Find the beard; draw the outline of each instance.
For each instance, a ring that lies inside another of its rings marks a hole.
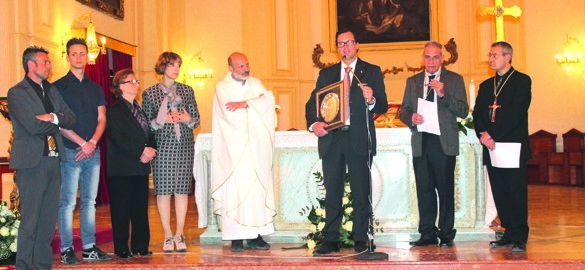
[[[232,76],[235,80],[240,81],[244,81],[248,79],[249,77],[249,72],[245,72],[242,74],[232,73]]]

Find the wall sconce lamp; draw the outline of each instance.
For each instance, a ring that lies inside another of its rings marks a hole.
[[[106,49],[105,45],[106,41],[105,37],[102,36],[100,40],[102,46],[98,45],[95,29],[95,27],[91,21],[87,24],[86,31],[86,40],[88,48],[88,64],[95,64],[95,61],[100,53],[102,54],[106,54]]]
[[[582,48],[579,41],[574,37],[567,35],[567,40],[564,46],[564,53],[560,53],[556,54],[555,58],[557,63],[567,72],[571,72],[582,64],[583,58]]]
[[[213,71],[211,68],[207,68],[204,64],[204,60],[202,57],[202,52],[200,51],[192,57],[190,61],[189,67],[185,76],[185,81],[194,82],[198,87],[203,87],[207,81],[213,77]]]

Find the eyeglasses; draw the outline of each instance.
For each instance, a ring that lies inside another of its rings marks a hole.
[[[340,48],[341,48],[347,45],[347,46],[351,46],[355,44],[357,42],[354,40],[349,40],[345,41],[341,41],[337,42],[337,47]]]
[[[134,80],[124,81],[119,84],[122,84],[131,83],[136,85],[140,83],[140,81],[135,79]]]
[[[493,58],[497,58],[499,56],[503,56],[507,54],[500,54],[496,53],[492,54],[493,53],[489,53],[487,54],[488,58],[495,57]]]

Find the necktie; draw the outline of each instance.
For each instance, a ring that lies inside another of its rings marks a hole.
[[[51,135],[48,135],[47,137],[48,149],[49,151],[48,156],[53,157],[58,156],[57,151],[55,138]]]
[[[51,135],[48,135],[47,138],[48,156],[53,157],[59,156],[58,155],[58,150],[57,150],[55,137]],[[41,83],[41,88],[43,89],[42,94],[43,92],[43,104],[47,112],[53,112],[54,108],[51,102],[49,97],[48,92],[50,88],[47,88],[47,90],[44,89]]]
[[[435,78],[435,75],[429,75],[428,78],[429,78],[428,82],[427,95],[426,100],[432,102],[434,102],[434,91],[431,87],[430,85],[430,81]]]
[[[352,68],[348,66],[348,67],[345,68],[345,75],[343,85],[344,83],[345,97],[345,103],[346,115],[346,119],[349,119],[350,115],[350,101],[349,103],[350,95],[350,84],[351,86],[350,77],[350,72]]]
[[[132,112],[134,116],[137,120],[141,126],[145,133],[146,136],[148,133],[148,124],[145,116],[137,102],[134,100],[133,104],[130,107]]]

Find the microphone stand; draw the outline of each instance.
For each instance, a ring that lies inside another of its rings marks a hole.
[[[370,216],[369,220],[368,231],[368,242],[369,240],[368,250],[360,253],[355,256],[359,260],[388,260],[389,256],[388,254],[381,252],[374,252],[374,215],[372,199],[373,195],[372,188],[372,177],[371,173],[372,151],[372,145],[370,129],[369,122],[369,105],[365,101],[366,113],[366,125],[367,129],[368,162],[367,160],[369,187],[370,191],[368,196]]]

